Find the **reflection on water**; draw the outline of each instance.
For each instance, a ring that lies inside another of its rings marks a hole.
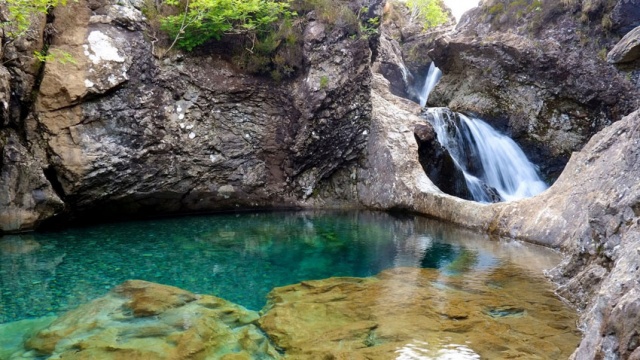
[[[114,286],[128,279],[141,279],[180,287],[195,292],[216,295],[257,311],[264,305],[266,295],[272,288],[311,279],[320,279],[335,276],[373,276],[385,269],[396,267],[420,267],[440,269],[443,274],[450,275],[472,272],[484,273],[514,258],[523,272],[540,273],[541,269],[553,266],[559,259],[555,253],[516,242],[491,242],[486,237],[420,217],[395,217],[385,213],[357,212],[332,213],[322,212],[233,214],[113,224],[42,234],[0,237],[0,323],[60,313],[102,295]]]
[[[398,355],[396,360],[478,360],[482,358],[471,349],[464,345],[452,344],[436,347],[430,346],[427,342],[415,341],[408,344],[397,351]]]

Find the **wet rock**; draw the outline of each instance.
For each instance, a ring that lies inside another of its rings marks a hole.
[[[510,269],[497,270],[475,279],[443,275],[432,269],[399,268],[385,271],[374,278],[334,278],[303,283],[275,289],[269,294],[269,302],[259,323],[273,341],[284,350],[287,358],[296,359],[328,357],[334,358],[385,359],[395,358],[412,350],[424,356],[433,357],[447,349],[449,344],[464,344],[465,352],[483,358],[534,357],[549,358],[563,358],[570,354],[579,338],[577,331],[572,329],[574,317],[550,291],[526,291],[535,294],[536,299],[519,297],[517,275]],[[527,309],[516,316],[495,316],[487,315],[496,309]],[[501,288],[486,286],[493,282],[500,282]],[[548,323],[551,318],[556,323],[552,326]]]
[[[255,325],[258,314],[213,296],[196,295],[177,288],[136,280],[129,280],[104,296],[65,314],[27,341],[26,345],[27,351],[21,358],[34,358],[48,356],[71,359],[195,359],[216,358],[221,359],[280,358],[279,354]]]
[[[628,33],[623,37],[607,55],[607,61],[614,64],[630,62],[634,61],[640,57],[640,25]]]
[[[442,146],[438,141],[434,130],[430,124],[421,124],[414,127],[414,132],[418,146],[418,151],[420,163],[428,176],[439,189],[448,194],[464,199],[474,200],[466,184],[463,172],[456,166],[454,161],[447,149]]]

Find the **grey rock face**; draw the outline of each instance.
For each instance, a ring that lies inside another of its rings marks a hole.
[[[623,37],[607,55],[607,61],[614,64],[631,62],[640,58],[640,25],[628,33]]]
[[[419,102],[419,96],[432,61],[428,54],[435,45],[437,38],[451,31],[455,26],[455,20],[449,11],[449,21],[434,28],[425,28],[419,19],[413,19],[409,9],[404,3],[388,1],[385,7],[384,23],[380,30],[380,42],[378,53],[374,67],[374,71],[383,74],[390,83],[390,89],[392,94]]]
[[[638,322],[636,309],[640,306],[638,275],[640,263],[640,186],[637,181],[640,176],[640,133],[636,125],[640,122],[640,109],[595,135],[583,149],[573,155],[562,175],[550,189],[535,197],[516,202],[484,205],[460,199],[441,193],[418,167],[416,143],[411,137],[411,126],[422,123],[415,105],[398,99],[388,92],[388,83],[378,74],[374,79],[372,131],[367,160],[358,172],[358,193],[360,201],[369,207],[383,209],[407,209],[495,234],[564,249],[568,254],[566,260],[549,274],[560,284],[558,293],[584,311],[581,320],[585,336],[572,358],[579,359],[608,358],[631,359],[638,355]]]
[[[50,49],[70,52],[77,62],[73,65],[47,64],[36,105],[36,122],[28,133],[31,142],[41,144],[50,162],[53,174],[72,216],[118,216],[245,208],[303,206],[322,180],[361,157],[367,142],[371,116],[370,93],[370,65],[372,52],[368,38],[346,36],[342,28],[325,26],[316,20],[305,23],[304,61],[307,71],[293,81],[277,83],[268,79],[241,74],[217,54],[205,53],[157,61],[138,21],[139,11],[129,3],[105,1],[75,1],[55,10],[54,26],[59,31]],[[381,2],[370,2],[372,12]]]
[[[567,168],[566,178],[562,179],[564,194],[550,197],[550,201],[565,208],[565,217],[569,222],[564,242],[571,251],[571,255],[552,275],[562,285],[557,293],[571,300],[583,309],[582,326],[585,331],[585,337],[574,355],[573,359],[602,358],[632,359],[638,356],[638,337],[640,320],[638,316],[640,285],[638,281],[638,268],[640,264],[640,221],[638,209],[640,194],[637,178],[640,173],[640,153],[638,149],[640,134],[636,126],[640,118],[640,110],[627,117],[596,135],[583,150],[572,159]],[[582,179],[589,179],[581,182],[582,189],[569,190],[568,183],[575,180],[578,175]]]
[[[612,27],[616,32],[622,35],[626,34],[634,28],[640,25],[640,0],[618,0],[615,5],[611,13]]]
[[[20,138],[12,129],[0,129],[0,190],[0,229],[4,231],[20,231],[31,230],[41,222],[55,215],[63,210],[64,205],[53,189],[49,181],[45,176],[46,165],[36,159],[22,144]]]

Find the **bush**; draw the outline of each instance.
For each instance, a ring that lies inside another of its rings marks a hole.
[[[449,19],[442,6],[439,0],[407,0],[407,6],[411,9],[412,15],[411,14],[412,19],[419,19],[425,28],[431,28],[446,23]]]
[[[184,6],[186,10],[182,14],[167,16],[161,20],[161,29],[165,31],[174,39],[177,46],[188,51],[212,39],[220,40],[224,34],[244,34],[256,40],[260,35],[270,31],[273,24],[282,18],[291,16],[288,3],[275,1],[259,0],[186,0]],[[177,0],[167,0],[166,4],[178,6],[183,5]]]
[[[31,23],[32,16],[40,14],[46,14],[50,8],[60,5],[66,5],[66,0],[3,0],[2,3],[4,3],[8,12],[8,18],[0,23],[0,27],[5,31],[5,35],[12,38],[18,37],[28,29]]]

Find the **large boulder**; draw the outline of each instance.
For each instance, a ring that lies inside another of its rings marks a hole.
[[[347,28],[325,23],[322,17],[311,14],[295,24],[301,28],[301,54],[304,70],[291,80],[277,81],[264,76],[247,75],[233,65],[224,43],[207,45],[202,51],[187,56],[179,53],[159,59],[147,32],[140,1],[80,0],[55,9],[51,18],[56,32],[48,49],[53,54],[65,52],[72,55],[74,63],[49,62],[44,69],[33,116],[26,118],[24,136],[46,169],[48,179],[65,203],[66,214],[73,218],[122,216],[245,208],[256,208],[305,205],[320,184],[334,173],[361,158],[367,142],[371,117],[370,94],[371,63],[376,37],[350,36]],[[358,1],[350,5],[369,8],[367,16],[382,15],[381,1]],[[47,218],[52,212],[40,215]]]

